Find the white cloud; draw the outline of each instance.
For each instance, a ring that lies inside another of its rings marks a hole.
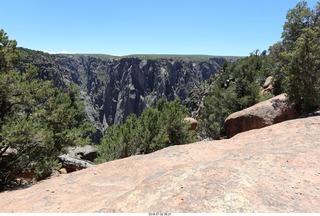
[[[51,54],[73,54],[71,52],[65,51],[54,52],[43,50],[38,50],[44,52]]]
[[[57,52],[57,54],[72,54],[70,52],[66,51],[60,51],[62,52]]]

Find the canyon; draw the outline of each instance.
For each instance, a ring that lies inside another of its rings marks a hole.
[[[88,119],[94,124],[97,129],[95,141],[102,137],[105,128],[111,125],[122,123],[129,114],[133,113],[138,116],[142,113],[144,109],[153,105],[161,98],[171,101],[177,99],[184,103],[197,88],[205,81],[215,74],[222,66],[225,61],[235,61],[240,58],[234,57],[213,57],[207,56],[198,58],[190,56],[160,56],[156,57],[140,56],[135,56],[119,57],[103,55],[83,55],[79,54],[61,55],[55,55],[37,51],[20,48],[22,55],[22,60],[24,64],[33,64],[38,68],[41,78],[49,80],[53,80],[55,85],[61,89],[66,88],[71,82],[76,84],[79,88],[80,97],[85,102],[85,109]]]

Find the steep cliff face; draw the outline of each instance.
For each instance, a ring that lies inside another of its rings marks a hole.
[[[80,94],[86,105],[86,112],[90,121],[94,123],[101,134],[106,126],[123,122],[127,116],[133,113],[139,116],[145,108],[155,104],[158,99],[164,98],[170,101],[176,99],[180,99],[183,103],[195,87],[199,86],[204,81],[217,72],[225,60],[224,58],[209,58],[205,60],[200,60],[169,58],[158,58],[158,59],[130,57],[120,58],[102,58],[84,55],[62,56],[64,55],[52,55],[37,51],[22,49],[23,59],[24,63],[32,63],[39,67],[41,78],[54,80],[55,85],[61,88],[66,87],[71,81],[80,87]]]
[[[102,122],[109,124],[119,123],[123,121],[125,117],[132,113],[140,115],[144,108],[155,104],[159,98],[164,98],[170,101],[176,99],[184,101],[195,87],[215,73],[221,66],[213,59],[203,62],[189,62],[170,59],[151,60],[134,58],[121,58],[123,59],[114,60],[112,65],[109,67],[107,72],[108,76],[106,80],[104,94],[104,103],[100,115]]]

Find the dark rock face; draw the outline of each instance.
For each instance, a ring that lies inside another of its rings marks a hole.
[[[288,101],[288,99],[285,94],[282,94],[267,100],[259,103],[246,109],[239,111],[228,116],[225,122],[225,127],[228,138],[232,137],[237,134],[249,130],[262,128],[268,126],[288,120],[293,119],[297,117],[297,112],[294,105]]]
[[[24,58],[23,62],[35,64],[39,68],[41,77],[45,79],[53,80],[56,86],[63,89],[71,82],[73,82],[80,87],[80,95],[86,105],[85,109],[89,120],[94,123],[98,131],[95,140],[102,136],[104,129],[110,125],[123,122],[127,116],[133,113],[139,116],[145,108],[155,104],[158,99],[163,98],[170,101],[175,99],[179,99],[183,102],[187,99],[192,90],[215,73],[221,66],[225,60],[224,58],[212,58],[204,61],[185,59],[187,60],[166,58],[160,59],[120,58],[115,58],[105,59],[81,55],[70,56],[56,55],[50,55],[45,53],[27,50],[37,57],[30,58]]]
[[[214,59],[207,62],[196,62],[198,63],[172,60],[168,59],[150,60],[134,58],[122,58],[124,59],[115,60],[107,72],[109,76],[106,81],[103,101],[104,101],[100,115],[101,121],[110,124],[117,124],[123,121],[125,117],[132,113],[140,115],[144,108],[155,104],[158,99],[164,98],[170,101],[176,99],[185,100],[191,92],[195,86],[199,85],[203,80],[207,79],[221,67]]]

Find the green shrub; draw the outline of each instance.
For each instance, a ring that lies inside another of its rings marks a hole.
[[[260,88],[260,83],[264,81],[266,72],[262,71],[262,66],[266,60],[265,51],[260,56],[257,51],[249,56],[233,64],[225,64],[222,71],[216,75],[212,84],[213,86],[208,94],[204,99],[204,106],[200,118],[199,127],[198,131],[201,137],[204,138],[208,137],[214,139],[219,139],[225,136],[224,121],[230,114],[253,105],[258,102],[260,98],[259,94]]]
[[[187,109],[181,105],[179,101],[166,102],[164,99],[160,99],[155,107],[150,107],[143,112],[139,118],[132,114],[126,120],[124,124],[118,125],[114,125],[108,128],[105,135],[102,139],[99,148],[99,156],[96,160],[97,163],[101,163],[107,161],[127,157],[135,154],[139,148],[143,148],[145,153],[150,153],[172,145],[186,144],[195,141],[195,133],[189,130],[190,125],[183,120],[187,114]]]

